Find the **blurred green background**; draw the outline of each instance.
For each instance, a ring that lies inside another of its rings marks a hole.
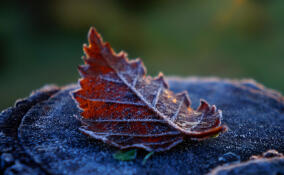
[[[150,75],[156,75],[159,71],[163,71],[165,75],[172,75],[189,76],[193,75],[204,76],[216,76],[232,78],[253,78],[270,88],[272,88],[284,93],[284,0],[208,0],[202,1],[198,0],[176,1],[154,0],[99,0],[95,1],[77,0],[57,0],[51,1],[19,0],[17,1],[2,1],[0,11],[0,110],[12,105],[16,99],[27,96],[30,92],[46,84],[54,83],[60,85],[76,82],[79,77],[77,70],[77,65],[82,64],[82,44],[87,42],[87,33],[90,26],[95,26],[102,35],[105,41],[109,41],[117,52],[122,49],[128,52],[130,58],[142,57]]]

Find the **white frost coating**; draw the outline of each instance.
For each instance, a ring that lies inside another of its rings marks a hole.
[[[103,120],[99,119],[95,120],[93,119],[84,119],[84,121],[93,122],[154,122],[167,123],[166,121],[157,119],[111,119]]]
[[[184,101],[184,95],[183,98],[181,100],[177,110],[175,114],[171,117],[173,119],[171,120],[175,122],[180,111],[182,105]]]
[[[130,136],[135,137],[156,137],[161,136],[174,135],[178,135],[181,133],[177,131],[173,131],[169,132],[166,132],[158,134],[136,134],[120,133],[116,133],[100,132],[95,133],[99,135],[115,136],[128,136],[132,137]],[[82,126],[80,129],[86,130],[90,132],[94,132],[83,128]]]
[[[178,126],[172,121],[166,116],[155,108],[155,107],[146,100],[140,92],[135,89],[136,88],[132,86],[122,75],[123,74],[121,74],[114,68],[112,66],[109,62],[107,58],[106,60],[107,62],[112,69],[115,70],[116,73],[119,78],[134,92],[147,106],[160,116],[165,120],[173,127],[187,134],[199,134],[199,132],[189,131],[185,130],[182,128]],[[200,119],[199,123],[201,121]]]
[[[155,108],[156,106],[156,105],[159,99],[159,97],[163,89],[163,85],[160,85],[160,86],[156,95],[154,99],[153,100],[152,104]]]
[[[87,130],[83,128],[79,128],[80,130],[86,134],[87,134],[97,139],[101,140],[106,143],[109,143],[117,147],[121,147],[119,148],[123,149],[135,147],[143,148],[148,151],[153,151],[153,147],[152,149],[151,145],[160,145],[157,143],[149,143],[147,144],[143,143],[135,144],[124,146],[120,145],[115,142],[114,142],[107,138],[107,137],[111,135],[101,135],[97,134],[92,131]],[[183,141],[182,139],[178,139],[170,145],[166,147],[166,151],[167,150],[168,150],[175,146]],[[158,152],[160,151],[164,151],[165,149],[163,148],[159,148],[157,149],[154,150]],[[162,144],[166,144],[166,140],[165,143],[163,142]],[[167,142],[170,143],[170,141]]]
[[[128,105],[143,106],[147,106],[145,104],[141,103],[135,103],[128,101],[118,101],[114,100],[102,99],[95,99],[87,98],[83,96],[79,95],[76,95],[79,97],[83,99],[95,102],[99,102],[110,103],[127,104]]]
[[[133,81],[132,86],[135,87],[138,79],[139,78],[139,74],[138,73]]]
[[[110,81],[108,82],[120,83],[124,83],[122,81],[110,78],[106,76],[99,75],[99,77],[103,80]]]

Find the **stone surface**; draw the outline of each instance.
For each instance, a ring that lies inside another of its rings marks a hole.
[[[228,164],[238,162],[240,162],[240,156],[235,154],[236,153],[229,152],[227,153],[226,153],[218,158],[218,159],[220,162],[226,164],[224,163]]]
[[[19,142],[18,137],[18,128],[21,122],[23,117],[27,112],[30,109],[35,105],[43,101],[47,100],[51,96],[60,90],[60,88],[53,86],[45,86],[39,90],[31,93],[30,97],[23,99],[17,101],[14,107],[11,107],[5,110],[0,113],[0,160],[1,164],[0,169],[0,174],[20,174],[21,172],[17,171],[21,166],[23,174],[25,169],[28,169],[34,172],[44,172],[44,170],[40,168],[40,165],[36,164],[31,157],[27,155],[25,151]],[[9,155],[11,159],[7,162],[7,155]]]
[[[283,175],[284,173],[284,158],[283,154],[279,153],[275,150],[268,150],[268,151],[262,154],[262,156],[257,156],[255,155],[251,157],[251,160],[245,162],[233,164],[229,166],[222,166],[218,167],[211,171],[210,175],[250,175],[254,174],[259,175]]]
[[[251,174],[260,175],[283,175],[284,173],[284,159],[282,156],[282,158],[264,159],[259,159],[246,162],[229,166],[220,167],[212,171],[210,174],[215,175],[253,175]]]
[[[206,174],[216,167],[229,167],[236,165],[238,161],[247,161],[253,155],[259,155],[269,149],[274,149],[280,152],[284,153],[284,98],[279,93],[267,89],[251,80],[237,81],[212,78],[189,78],[185,79],[169,78],[169,84],[171,89],[176,92],[188,90],[194,108],[198,107],[200,98],[205,99],[211,104],[216,104],[223,112],[223,122],[229,127],[229,131],[219,137],[198,142],[188,140],[166,152],[156,153],[150,157],[146,164],[142,165],[143,158],[148,153],[139,149],[137,158],[132,161],[124,162],[113,159],[112,154],[115,153],[118,149],[88,137],[77,131],[81,123],[75,118],[79,115],[79,111],[71,97],[69,92],[79,87],[75,85],[66,86],[60,90],[57,88],[53,94],[46,95],[46,98],[30,105],[22,111],[16,106],[1,113],[0,118],[0,142],[7,147],[0,146],[2,154],[11,152],[16,162],[9,167],[5,167],[4,171],[11,174],[13,167],[25,166],[27,171],[52,174],[151,174]],[[263,158],[257,158],[253,164],[246,165],[253,168],[255,164],[260,165]],[[280,166],[284,158],[281,156],[272,160]],[[13,125],[9,122],[11,118],[17,118]],[[219,161],[223,156],[230,161]],[[271,170],[275,169],[275,166],[270,166]],[[9,135],[8,129],[13,134]],[[19,159],[19,155],[25,158]],[[235,162],[235,158],[241,159]],[[12,113],[17,110],[21,112]],[[212,173],[217,173],[215,169]]]

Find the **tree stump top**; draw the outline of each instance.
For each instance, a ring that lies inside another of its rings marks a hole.
[[[284,97],[275,91],[266,88],[252,80],[227,80],[215,78],[199,78],[193,77],[184,79],[168,78],[170,89],[177,93],[187,89],[194,108],[198,107],[199,99],[206,99],[210,104],[214,104],[223,111],[223,122],[230,128],[227,132],[216,138],[202,141],[194,141],[188,140],[166,152],[156,153],[142,166],[142,161],[147,152],[140,150],[135,160],[126,162],[115,160],[112,156],[118,149],[91,138],[78,131],[80,124],[76,117],[81,114],[69,93],[76,89],[78,85],[71,85],[61,88],[54,86],[48,86],[34,93],[29,97],[16,103],[15,107],[8,108],[0,114],[0,142],[1,164],[1,170],[8,174],[16,174],[20,172],[39,174],[164,174],[203,174],[207,173],[218,174],[231,173],[235,171],[224,171],[228,166],[232,169],[244,166],[254,167],[255,163],[250,161],[246,163],[239,163],[247,160],[254,155],[259,155],[268,150],[273,149],[283,153],[284,149]],[[257,166],[265,169],[257,168],[253,169],[264,174],[266,170],[284,173],[284,157],[281,155],[276,158],[267,158],[259,157],[260,162]],[[250,169],[246,167],[243,172]]]

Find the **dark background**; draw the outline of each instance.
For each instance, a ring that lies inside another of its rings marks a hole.
[[[31,1],[19,0],[17,1],[2,1],[0,9],[0,110],[12,105],[17,98],[25,97],[32,91],[46,84],[54,83],[60,85],[76,82],[79,77],[77,70],[77,65],[82,64],[82,44],[87,42],[87,33],[90,26],[95,26],[102,35],[105,41],[109,41],[117,52],[122,49],[128,52],[130,58],[142,57],[150,75],[156,75],[159,71],[163,71],[165,75],[194,76],[216,76],[232,78],[253,78],[270,88],[284,92],[284,0],[212,0],[202,1],[198,0],[178,1],[152,0],[101,0],[93,1],[75,0]]]

